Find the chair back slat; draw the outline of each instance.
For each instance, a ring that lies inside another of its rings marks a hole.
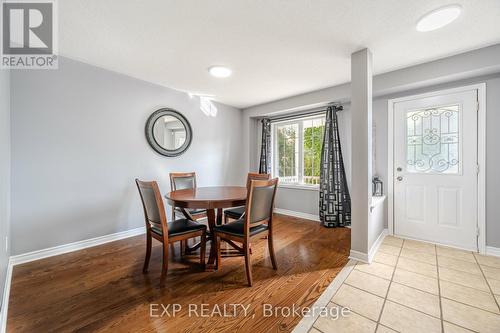
[[[146,228],[149,232],[151,228],[156,228],[162,231],[165,239],[168,235],[167,219],[166,218],[165,209],[159,188],[157,183],[154,181],[147,182],[136,179],[136,182],[143,206],[146,226]]]
[[[247,178],[247,182],[246,184],[247,190],[250,186],[250,184],[252,180],[269,180],[271,175],[269,174],[252,173],[248,173]]]
[[[189,173],[170,173],[171,190],[173,191],[185,189],[191,189],[196,188],[196,175],[193,171]]]
[[[251,180],[248,190],[245,219],[245,228],[247,232],[249,228],[267,222],[269,226],[272,222],[272,218],[275,196],[278,182],[278,178],[268,180]]]

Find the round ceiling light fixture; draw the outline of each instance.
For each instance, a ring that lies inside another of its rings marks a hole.
[[[420,32],[426,32],[435,30],[443,27],[449,24],[455,20],[459,17],[462,11],[462,6],[454,4],[456,5],[450,5],[439,8],[428,13],[418,20],[416,27],[416,30]]]
[[[228,68],[223,66],[212,66],[208,68],[209,73],[213,76],[219,78],[225,78],[231,76],[232,72],[231,69]]]

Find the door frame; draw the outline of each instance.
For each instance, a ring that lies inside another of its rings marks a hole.
[[[388,214],[388,230],[390,235],[394,235],[394,152],[394,107],[395,103],[455,93],[473,90],[477,90],[478,94],[478,104],[477,108],[478,116],[478,138],[477,142],[478,146],[478,177],[477,210],[478,250],[480,254],[486,254],[486,83],[479,83],[455,88],[447,89],[420,94],[391,99],[388,100],[388,176],[387,184]]]

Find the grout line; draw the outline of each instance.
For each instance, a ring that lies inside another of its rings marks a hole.
[[[437,278],[435,277],[430,277],[432,276],[422,274],[417,272],[411,271],[408,270],[400,267],[387,265],[382,263],[376,262],[378,264],[382,264],[388,266],[393,267],[396,269],[400,270],[414,274],[427,278],[437,280]],[[385,278],[375,274],[363,271],[358,269],[358,271],[363,273],[383,279],[387,281],[390,281],[390,279]],[[404,284],[400,282],[394,281],[396,283],[401,284],[407,286]],[[412,288],[420,290],[420,289],[413,287]],[[407,259],[408,258],[402,257],[403,259]],[[412,286],[408,286],[409,287],[411,287]],[[479,290],[481,289],[476,289]]]
[[[436,319],[440,319],[439,318],[433,315],[422,311],[411,307],[407,305],[397,302],[399,301],[392,300],[386,299],[391,302],[399,305],[406,308],[414,311],[419,312],[428,316],[432,317]],[[372,293],[363,289],[347,284],[347,285],[351,287],[380,298],[384,298],[380,296]],[[437,297],[437,295],[431,294],[430,295]],[[351,310],[352,312],[356,312],[358,314],[356,311]],[[415,289],[416,288],[408,287],[409,288]],[[393,282],[397,284],[399,283],[395,282]],[[371,319],[369,319],[373,321],[375,320]]]
[[[384,297],[373,293],[364,289],[362,289],[362,288],[351,285],[348,283],[344,282],[344,284],[348,286],[364,292],[370,294],[374,296],[377,296],[379,298],[384,299]]]
[[[486,312],[492,313],[493,314],[499,316],[500,314],[499,312],[492,312],[492,311],[469,304],[463,302],[447,297],[445,297],[441,296],[441,298],[452,301],[456,303],[457,303],[470,307]]]
[[[439,303],[440,313],[440,317],[442,332],[444,332],[444,322],[442,305],[441,286],[439,271],[439,261],[437,252],[437,248],[435,246],[436,257],[437,275],[438,287]]]
[[[396,264],[393,268],[392,274],[391,277],[389,284],[380,312],[377,322],[376,329],[375,331],[377,331],[380,324],[380,321],[387,301],[387,297],[391,287],[396,269],[397,266],[399,261],[400,255],[402,251],[405,241],[404,239],[397,257]]]
[[[458,327],[476,332],[465,327],[447,320],[444,320],[441,300],[445,299],[497,315],[497,313],[480,308],[473,305],[467,304],[441,295],[441,279],[439,273],[439,262],[436,245],[434,245],[436,259],[437,279],[432,277],[403,269],[398,267],[399,260],[403,249],[404,239],[395,265],[395,266],[388,265],[383,263],[377,262],[376,263],[394,268],[390,280],[374,274],[362,271],[358,269],[359,272],[379,278],[389,282],[389,284],[385,297],[381,297],[381,296],[350,284],[344,280],[339,289],[344,284],[377,297],[384,299],[378,320],[376,322],[376,330],[378,330],[379,326],[387,327],[395,331],[397,331],[389,326],[385,325],[380,322],[387,301],[397,304],[410,310],[415,311],[436,319],[440,320],[442,332],[444,332],[444,322],[449,323]],[[400,303],[387,298],[391,287],[393,283],[417,290],[433,296],[437,296],[439,300],[440,312],[440,319],[434,316]],[[438,296],[427,291],[426,291],[394,281],[394,276],[397,268],[398,269],[432,279],[437,280],[438,284]],[[495,296],[481,266],[477,261],[477,259],[474,255],[476,262],[480,268],[482,274],[487,283],[490,292],[500,311],[500,305]],[[350,309],[351,312],[373,322],[374,320],[364,315]],[[342,308],[346,307],[334,302],[333,301],[333,296],[330,302]],[[463,285],[451,281],[443,280],[462,287]],[[358,262],[354,265],[353,269],[360,263]],[[324,332],[313,326],[317,330],[322,333]],[[445,269],[450,269],[457,272],[463,272],[448,268]],[[469,286],[463,286],[469,288],[476,289]],[[406,259],[413,260],[413,259],[402,257]],[[395,255],[393,254],[384,253],[390,255]],[[351,271],[348,276],[353,272]]]
[[[475,259],[477,265],[478,265],[483,277],[485,280],[491,294],[500,312],[500,305],[495,295],[487,278],[484,273],[484,272],[475,255],[473,255]]]
[[[499,314],[486,310],[467,304],[445,297],[441,296],[441,291],[440,283],[439,270],[437,250],[436,245],[435,246],[437,268],[438,274],[438,279],[434,278],[414,272],[408,271],[409,272],[433,279],[438,281],[439,301],[441,314],[441,318],[438,318],[400,303],[387,299],[388,293],[392,284],[392,283],[401,284],[393,280],[396,269],[402,269],[397,267],[399,261],[400,255],[398,257],[398,261],[396,264],[391,281],[389,285],[385,300],[380,313],[379,319],[377,322],[377,330],[380,325],[387,326],[380,323],[380,320],[385,306],[386,300],[391,302],[420,313],[424,314],[433,318],[440,319],[441,323],[442,330],[444,333],[444,322],[446,322],[470,331],[477,332],[453,322],[444,320],[442,312],[442,307],[441,300],[442,298],[451,300],[458,303],[468,306],[497,315]],[[499,305],[491,288],[488,282],[488,287],[490,288],[490,292],[492,295],[495,301]],[[481,268],[482,275],[487,282],[486,276],[485,278],[484,273]],[[422,291],[431,295],[435,296],[437,295]],[[454,284],[461,285],[450,281],[446,281]],[[419,290],[419,289],[408,286],[407,287]],[[375,276],[377,276],[369,273],[365,273]],[[462,271],[452,270],[455,271],[460,272]],[[402,245],[401,249],[402,251],[403,247]],[[477,258],[475,258],[476,262],[477,262]],[[482,266],[477,263],[480,267]],[[391,329],[395,330],[388,326]],[[365,292],[369,292],[365,290]],[[408,259],[411,260],[413,259]],[[471,288],[474,289],[476,288]]]
[[[385,278],[378,275],[377,275],[363,271],[364,270],[355,269],[359,272],[373,276],[387,281],[390,281],[390,279]],[[395,268],[395,266],[390,266],[393,267]],[[378,262],[375,263],[379,264]]]
[[[443,324],[445,322],[453,325],[464,329],[475,333],[481,333],[472,329],[468,328],[467,328],[452,322],[451,321],[443,320]]]
[[[415,289],[416,290],[427,294],[430,295],[434,296],[439,297],[439,294],[435,294],[425,290],[419,289],[419,288],[408,285],[405,284],[397,281],[393,281],[394,284],[397,284],[403,286],[407,288]],[[437,280],[436,278],[435,280]]]
[[[447,297],[441,295],[441,296],[431,293],[427,291],[421,290],[411,286],[405,285],[395,281],[391,283],[405,286],[403,287],[414,289],[421,292],[425,293],[431,296],[438,297],[445,299],[471,307],[497,315],[499,315],[500,313],[494,312],[469,304]],[[441,318],[433,315],[411,307],[394,300],[387,300],[391,302],[395,303],[411,310],[439,319]],[[345,281],[343,284],[353,288],[364,292],[380,298],[384,298],[383,297],[374,293],[356,286],[352,285]],[[374,276],[376,275],[371,275]]]
[[[365,315],[362,314],[355,311],[354,311],[348,307],[344,306],[341,305],[332,301],[331,303],[341,308],[348,308],[349,310],[349,312],[354,313],[372,322],[375,322],[376,324],[376,321],[370,318]]]

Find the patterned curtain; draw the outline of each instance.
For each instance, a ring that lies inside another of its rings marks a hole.
[[[345,172],[338,128],[337,109],[334,105],[327,108],[324,135],[324,140],[321,155],[320,188],[319,213],[321,223],[327,227],[350,226],[351,222],[351,202]]]
[[[262,124],[262,131],[261,150],[259,170],[259,173],[264,174],[271,174],[271,123],[269,119],[265,118],[261,120]]]

